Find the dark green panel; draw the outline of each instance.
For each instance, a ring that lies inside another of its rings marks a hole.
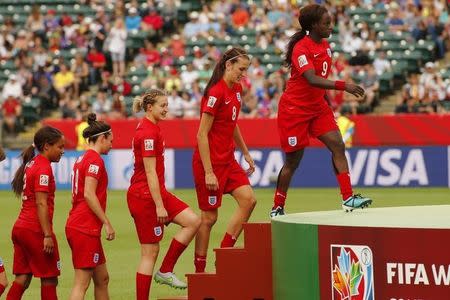
[[[273,259],[274,300],[320,300],[318,260],[318,225],[288,223],[272,220],[272,237]]]

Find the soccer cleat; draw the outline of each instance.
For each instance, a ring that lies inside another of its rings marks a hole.
[[[187,284],[176,277],[176,275],[172,272],[162,273],[159,271],[157,271],[154,277],[154,279],[157,283],[161,284],[165,284],[170,286],[176,289],[185,289],[187,288]]]
[[[369,198],[361,196],[361,194],[356,194],[352,196],[351,196],[344,201],[343,200],[342,207],[345,212],[351,212],[355,209],[361,208],[362,209],[369,206],[372,202],[373,201]]]
[[[272,209],[270,213],[270,216],[271,218],[282,215],[285,215],[284,208],[280,206],[276,206],[278,207]]]

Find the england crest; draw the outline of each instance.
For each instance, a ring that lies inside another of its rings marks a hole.
[[[162,232],[162,230],[161,226],[156,226],[158,227],[154,227],[154,232],[156,236],[161,236]]]
[[[208,203],[213,206],[217,204],[217,196],[209,196],[208,199]]]
[[[288,144],[293,147],[297,145],[297,137],[295,136],[291,136],[293,137],[288,137]]]
[[[241,96],[239,92],[237,92],[236,95],[238,101],[241,102]]]

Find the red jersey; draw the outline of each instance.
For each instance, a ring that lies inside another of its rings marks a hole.
[[[84,196],[85,188],[85,181],[88,176],[97,179],[96,195],[104,212],[106,209],[107,195],[108,177],[104,162],[99,153],[93,150],[87,150],[84,154],[78,158],[73,167],[72,180],[72,207],[66,225],[66,227],[74,229],[89,235],[100,236],[103,223],[89,207]]]
[[[319,107],[328,106],[324,98],[326,92],[325,89],[311,86],[303,75],[306,70],[314,70],[316,75],[326,79],[329,75],[332,63],[332,53],[328,41],[324,39],[318,44],[308,36],[306,36],[295,44],[292,54],[291,61],[291,76],[288,81],[286,89],[283,95],[283,100],[279,105],[287,105],[288,107],[304,109],[311,109],[315,111],[320,111]]]
[[[165,179],[164,175],[165,171],[164,162],[164,152],[165,146],[164,139],[161,133],[160,127],[152,122],[148,118],[143,118],[138,125],[132,142],[132,146],[134,155],[134,173],[131,179],[131,183],[130,187],[148,187],[147,179],[144,166],[143,159],[145,157],[156,157],[156,170],[159,181],[161,195],[165,190]]]
[[[46,158],[39,154],[30,161],[25,167],[24,183],[22,197],[22,207],[17,220],[14,226],[17,227],[29,229],[36,232],[43,232],[38,218],[35,192],[43,192],[48,194],[47,200],[48,212],[51,226],[52,225],[54,206],[55,182],[50,161]]]
[[[218,165],[227,164],[234,159],[234,153],[235,147],[233,135],[241,107],[241,98],[242,88],[241,84],[234,84],[230,89],[223,79],[209,89],[208,97],[203,97],[201,103],[201,112],[214,116],[213,124],[208,135],[211,164]],[[201,160],[197,144],[194,154],[194,159]]]

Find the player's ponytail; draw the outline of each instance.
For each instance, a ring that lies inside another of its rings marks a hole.
[[[243,49],[238,47],[233,47],[225,52],[222,56],[220,60],[216,65],[214,69],[211,77],[205,88],[204,93],[204,97],[207,97],[210,88],[220,81],[224,75],[226,62],[229,61],[233,64],[237,62],[240,57],[245,57],[248,59],[250,59],[247,52]]]
[[[304,7],[300,9],[298,20],[301,27],[301,30],[297,32],[291,36],[286,49],[286,54],[284,62],[285,65],[290,68],[291,66],[291,62],[293,50],[297,42],[304,38],[312,29],[313,24],[319,23],[323,14],[327,13],[327,9],[323,6],[316,4],[312,4]]]
[[[102,121],[97,121],[96,118],[96,114],[94,113],[90,113],[87,117],[87,123],[90,125],[84,129],[82,134],[85,139],[89,142],[95,143],[97,140],[99,136],[104,135],[106,137],[111,134],[111,126],[108,124]]]
[[[34,137],[34,143],[25,149],[21,154],[22,159],[22,163],[15,173],[13,181],[11,183],[12,188],[17,197],[20,197],[23,191],[24,180],[25,170],[26,165],[35,157],[35,148],[41,153],[44,149],[45,144],[53,145],[59,141],[62,138],[63,134],[57,129],[49,126],[45,126],[37,131]]]
[[[167,94],[164,90],[156,89],[151,89],[144,93],[146,94],[140,96],[136,96],[133,101],[133,110],[136,114],[137,113],[143,110],[143,111],[147,112],[148,105],[152,105],[156,103],[158,99],[157,98],[161,96],[167,96]]]

